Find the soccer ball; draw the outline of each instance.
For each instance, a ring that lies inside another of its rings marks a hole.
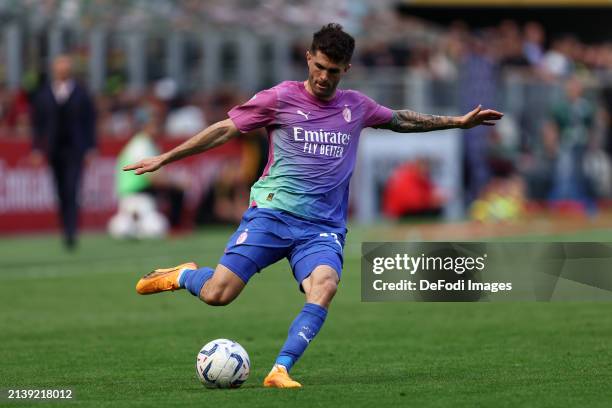
[[[210,342],[203,346],[197,355],[196,364],[196,371],[199,379],[207,388],[238,388],[247,380],[250,372],[250,362],[248,354],[242,346],[236,342],[226,339],[218,339]]]

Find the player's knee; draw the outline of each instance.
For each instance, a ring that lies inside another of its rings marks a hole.
[[[329,278],[325,278],[317,282],[316,283],[316,290],[322,295],[328,299],[333,298],[337,291],[338,284],[336,280],[330,277]]]

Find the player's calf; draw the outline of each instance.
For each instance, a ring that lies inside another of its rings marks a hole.
[[[224,306],[232,302],[237,296],[239,292],[237,293],[233,291],[226,287],[214,286],[209,284],[204,286],[199,296],[201,300],[208,304],[212,306]],[[206,286],[212,286],[211,288],[207,289]]]
[[[233,272],[228,268],[223,265],[218,265],[212,278],[203,285],[199,294],[200,299],[206,303],[213,306],[223,306],[232,302],[241,292],[245,286],[245,283]]]
[[[311,275],[302,282],[302,286],[306,295],[306,301],[309,303],[313,303],[321,306],[327,308],[331,302],[337,291],[338,283],[338,275],[334,269],[326,265],[322,265],[315,268]]]

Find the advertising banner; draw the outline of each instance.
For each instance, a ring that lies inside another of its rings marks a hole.
[[[0,140],[0,233],[53,230],[58,227],[55,193],[50,170],[47,165],[35,166],[27,159],[30,153],[30,143],[26,140]],[[115,191],[116,157],[127,140],[105,140],[99,143],[97,153],[85,168],[80,196],[81,210],[80,223],[83,228],[103,229],[117,207],[117,199]],[[189,180],[189,187],[185,198],[186,212],[193,212],[211,183],[217,175],[222,164],[226,165],[231,162],[240,160],[240,143],[235,140],[202,155],[198,155],[170,165],[165,169],[171,177],[178,177]],[[181,141],[163,142],[162,149],[167,150],[178,145]]]

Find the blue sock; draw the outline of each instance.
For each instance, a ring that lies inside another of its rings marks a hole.
[[[188,290],[193,296],[199,297],[201,291],[204,285],[212,276],[214,272],[210,267],[204,267],[196,270],[188,269],[184,270],[179,279],[179,286]]]
[[[311,303],[306,303],[301,311],[293,322],[289,329],[289,333],[287,339],[282,348],[276,360],[275,364],[279,364],[285,366],[288,372],[301,356],[310,342],[317,334],[325,321],[327,314],[327,310],[321,306]]]

